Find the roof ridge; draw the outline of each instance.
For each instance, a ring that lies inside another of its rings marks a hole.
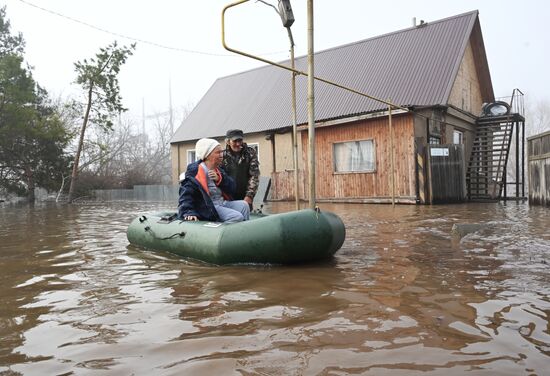
[[[414,30],[420,27],[424,27],[435,24],[452,20],[453,19],[461,18],[461,17],[477,15],[479,13],[478,10],[471,11],[456,15],[433,21],[427,22],[422,26],[418,25],[409,27],[404,29],[397,30],[360,40],[333,47],[323,50],[316,52],[315,54],[331,51],[337,49],[346,47],[357,44],[363,43],[369,41],[374,40],[409,31]],[[304,56],[308,55],[303,55]]]

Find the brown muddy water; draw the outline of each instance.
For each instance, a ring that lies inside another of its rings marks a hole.
[[[160,252],[147,251],[128,245],[125,233],[128,223],[140,213],[169,207],[167,203],[120,203],[0,208],[0,375],[15,375],[432,375],[550,375],[550,209],[522,204],[474,204],[437,206],[321,205],[322,209],[337,212],[347,225],[347,240],[332,262],[289,267],[275,266],[209,266]],[[487,228],[459,239],[450,235],[453,223],[489,223]],[[263,211],[275,212],[291,210],[292,204],[272,204]]]

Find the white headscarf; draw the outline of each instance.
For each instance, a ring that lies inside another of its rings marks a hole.
[[[203,160],[208,157],[208,156],[216,147],[220,145],[221,144],[217,141],[213,139],[207,138],[203,138],[199,140],[198,140],[196,144],[195,150],[196,156],[199,159]]]

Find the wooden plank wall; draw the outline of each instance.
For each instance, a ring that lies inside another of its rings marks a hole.
[[[545,133],[528,138],[528,168],[529,203],[529,204],[550,206],[550,132]]]
[[[320,127],[316,129],[316,195],[319,200],[340,200],[359,201],[370,198],[387,200],[391,198],[391,189],[390,146],[388,117],[364,120],[348,124],[343,124],[326,127]],[[413,119],[411,115],[404,114],[392,117],[394,142],[395,190],[396,197],[408,202],[414,202],[416,190],[414,147],[414,134]],[[374,139],[375,148],[376,168],[375,172],[341,173],[334,173],[333,150],[333,143]],[[292,178],[292,172],[276,174],[271,178],[276,192],[273,199],[285,199],[285,197],[294,197],[292,180],[285,182],[277,180]],[[304,131],[301,138],[303,152],[301,165],[305,168],[300,170],[301,182],[308,176],[307,162],[308,134]],[[307,182],[301,185],[302,199],[307,199]]]
[[[427,148],[427,158],[429,161],[429,188],[430,203],[434,204],[439,203],[464,202],[466,198],[465,170],[463,145],[432,145]]]
[[[295,200],[294,187],[294,170],[286,170],[277,172],[271,174],[271,182],[269,200],[279,200],[288,201]],[[299,197],[304,200],[305,194],[304,188],[305,186],[305,178],[303,170],[299,170],[298,178],[299,182]]]

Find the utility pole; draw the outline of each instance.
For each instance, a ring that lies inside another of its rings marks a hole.
[[[308,157],[309,179],[309,205],[310,209],[315,209],[316,205],[315,166],[315,129],[314,94],[314,49],[314,32],[313,13],[313,0],[307,0],[307,16],[308,48],[308,102]]]

